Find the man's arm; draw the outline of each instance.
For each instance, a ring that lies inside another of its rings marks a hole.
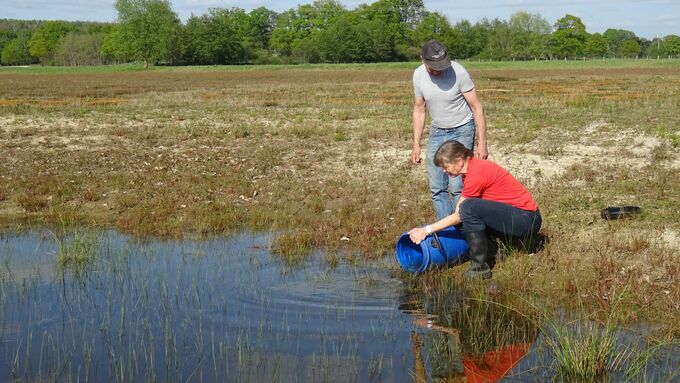
[[[477,158],[486,159],[488,156],[488,152],[486,132],[486,124],[483,107],[476,93],[474,88],[468,92],[462,93],[472,111],[476,127],[477,145],[475,145],[475,155]]]
[[[426,104],[425,99],[421,96],[416,96],[413,109],[413,142],[411,159],[414,164],[420,164],[422,160],[420,156],[420,143],[424,128],[426,115]]]

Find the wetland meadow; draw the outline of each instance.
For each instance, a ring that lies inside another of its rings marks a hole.
[[[0,382],[165,381],[179,382],[340,381],[423,382],[427,381],[632,382],[680,381],[680,60],[613,60],[559,62],[462,62],[472,74],[487,117],[490,156],[528,186],[543,213],[543,247],[532,253],[505,245],[491,281],[463,282],[464,267],[437,269],[413,276],[400,270],[394,258],[395,241],[405,230],[434,220],[424,168],[410,164],[413,64],[198,67],[155,67],[144,71],[137,65],[73,68],[0,68]],[[603,207],[637,205],[643,212],[634,218],[608,221],[599,216]]]

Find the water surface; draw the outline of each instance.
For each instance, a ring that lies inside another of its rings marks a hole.
[[[34,231],[17,235],[4,235],[0,244],[0,381],[240,381],[302,381],[412,381],[416,360],[425,361],[426,369],[432,368],[427,346],[415,358],[412,333],[425,331],[415,325],[413,316],[398,307],[410,297],[404,295],[403,282],[391,276],[392,260],[329,265],[318,255],[301,265],[290,266],[269,252],[269,236],[247,234],[201,241],[141,241],[113,232],[93,234],[83,232],[60,239],[48,231]],[[72,250],[74,243],[93,243],[92,260],[81,267],[58,267],[59,245]]]
[[[264,382],[397,382],[430,381],[464,377],[474,382],[474,373],[494,381],[541,382],[555,380],[551,354],[535,326],[500,305],[467,298],[463,288],[433,286],[434,296],[414,295],[409,279],[396,272],[396,262],[390,257],[378,261],[342,260],[329,264],[324,256],[317,253],[298,265],[289,265],[270,251],[270,236],[263,234],[247,234],[197,241],[138,240],[113,231],[101,232],[78,230],[62,237],[46,230],[0,235],[0,382],[30,381],[71,382]],[[648,381],[679,381],[680,349],[670,344],[652,352],[636,377]],[[638,348],[643,356],[649,347],[641,333],[622,329],[617,346],[624,353]],[[61,259],[62,254],[83,254],[88,261],[76,266]],[[630,381],[626,365],[607,377],[612,381]],[[460,311],[476,305],[476,311]]]

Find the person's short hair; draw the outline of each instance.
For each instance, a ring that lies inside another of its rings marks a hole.
[[[424,63],[426,64],[434,70],[439,71],[443,71],[447,69],[451,66],[451,61],[448,55],[447,50],[438,40],[429,40],[421,47],[421,57]]]
[[[434,164],[438,167],[443,167],[447,164],[453,163],[460,158],[465,159],[473,157],[474,154],[473,151],[467,148],[462,144],[455,140],[450,140],[443,143],[436,152],[434,158]]]

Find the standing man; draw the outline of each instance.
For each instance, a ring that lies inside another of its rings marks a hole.
[[[422,163],[420,145],[426,118],[426,110],[429,110],[432,124],[429,136],[426,156],[428,181],[437,219],[442,219],[452,214],[462,190],[462,177],[451,178],[434,164],[434,156],[441,144],[449,140],[456,140],[469,149],[474,150],[475,158],[486,159],[488,155],[485,118],[482,105],[477,95],[470,75],[462,65],[451,61],[444,46],[436,40],[431,40],[422,45],[421,56],[423,64],[414,71],[413,82],[415,97],[413,112],[413,144],[411,161],[416,165]],[[475,136],[478,142],[475,147]],[[449,188],[453,198],[449,194]]]

